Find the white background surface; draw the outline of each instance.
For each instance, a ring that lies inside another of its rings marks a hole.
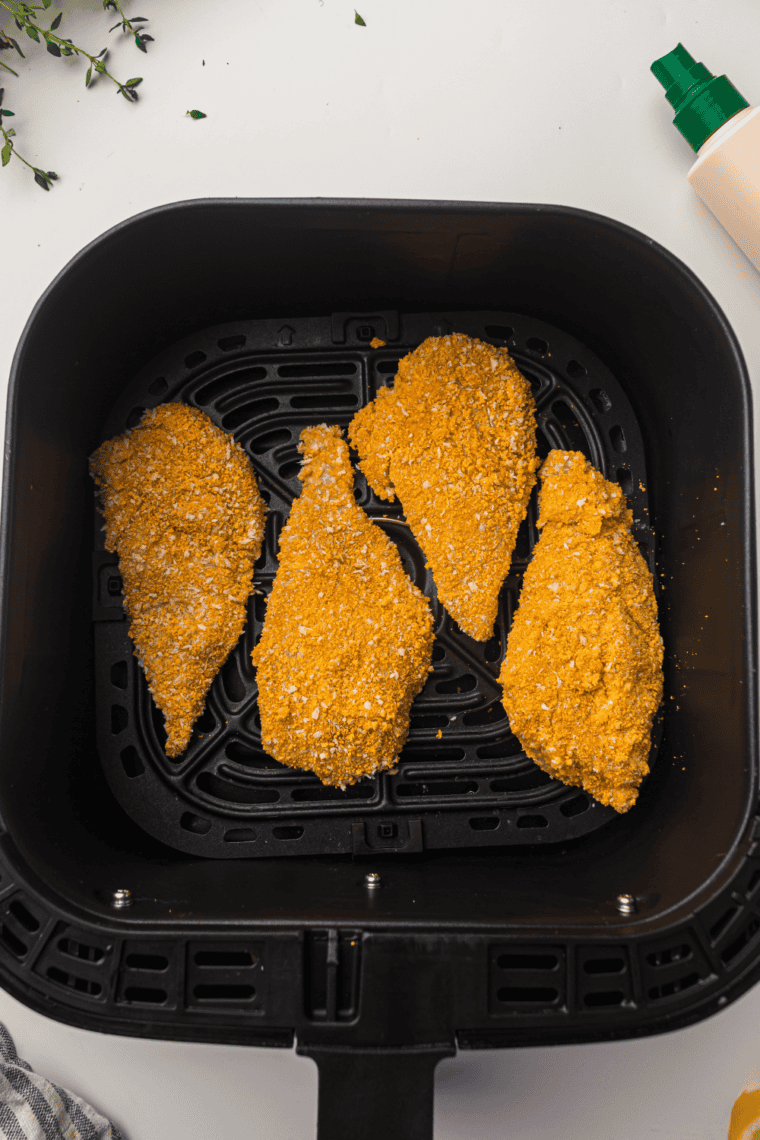
[[[4,391],[16,341],[35,301],[52,278],[81,247],[112,225],[141,210],[178,199],[211,196],[334,196],[555,202],[599,211],[639,228],[675,252],[701,277],[726,312],[742,344],[753,380],[760,377],[760,278],[685,182],[692,152],[670,124],[672,113],[648,66],[680,41],[716,74],[725,71],[751,104],[760,105],[760,4],[755,0],[482,0],[143,0],[126,0],[128,14],[151,16],[149,55],[106,32],[114,22],[97,0],[81,0],[59,30],[95,53],[111,42],[113,70],[122,78],[144,75],[140,104],[131,107],[103,82],[86,92],[82,63],[51,58],[24,37],[25,63],[4,55],[21,77],[4,76],[5,106],[15,111],[18,151],[61,177],[51,194],[43,194],[16,160],[0,172],[0,384]],[[438,1068],[436,1140],[538,1140],[558,1136],[588,1140],[714,1140],[726,1135],[731,1104],[742,1088],[760,1083],[760,989],[708,1022],[677,1034],[638,1042],[461,1055]],[[91,1100],[122,1127],[130,1140],[177,1140],[208,1135],[233,1140],[311,1140],[316,1120],[316,1069],[288,1052],[154,1042],[101,1036],[64,1027],[33,1013],[0,991],[0,1015],[33,1067]],[[198,107],[209,117],[193,122],[184,111]],[[368,27],[353,24],[355,1]],[[632,313],[631,336],[646,336]]]

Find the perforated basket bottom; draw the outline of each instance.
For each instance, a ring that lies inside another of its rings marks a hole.
[[[377,501],[357,469],[355,498],[396,543],[409,576],[431,600],[436,624],[432,674],[413,705],[409,738],[394,775],[385,774],[343,790],[325,787],[311,774],[283,767],[262,751],[255,676],[249,655],[261,632],[267,597],[276,573],[279,535],[299,488],[297,441],[303,427],[324,422],[348,425],[355,411],[394,379],[399,359],[428,336],[457,331],[509,348],[533,388],[538,410],[538,446],[542,458],[553,447],[581,450],[606,477],[621,484],[635,515],[635,536],[651,567],[655,566],[641,431],[623,390],[600,360],[565,332],[522,315],[499,313],[401,314],[386,312],[315,318],[241,322],[208,329],[177,344],[156,358],[128,387],[105,426],[104,440],[138,423],[145,408],[175,400],[200,408],[242,445],[251,457],[268,510],[264,547],[257,565],[246,632],[213,683],[187,752],[174,763],[165,756],[163,717],[154,705],[128,636],[116,558],[101,549],[94,554],[94,612],[98,741],[103,767],[117,799],[139,826],[174,848],[211,857],[377,853],[489,845],[565,842],[607,824],[615,815],[576,788],[564,787],[529,761],[509,728],[497,680],[511,618],[536,538],[534,495],[501,596],[494,636],[484,645],[466,636],[440,605],[422,553],[403,522],[400,505]],[[367,343],[377,335],[388,343],[374,351]]]

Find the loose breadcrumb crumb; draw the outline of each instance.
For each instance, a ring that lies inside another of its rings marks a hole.
[[[355,503],[353,473],[340,427],[324,425],[305,429],[300,436],[302,494],[293,505],[281,538],[278,573],[269,599],[263,633],[252,657],[257,669],[263,747],[277,760],[292,767],[313,770],[324,784],[341,787],[394,766],[408,733],[410,706],[432,667],[433,621],[428,602],[405,574],[397,548]]]
[[[370,343],[370,348],[377,349],[386,345],[386,341],[385,341],[378,337],[373,337]]]
[[[246,618],[246,603],[252,588],[253,565],[260,552],[264,528],[265,505],[259,493],[251,463],[242,448],[200,411],[174,402],[147,411],[138,427],[103,444],[90,459],[90,470],[97,483],[106,523],[106,550],[118,553],[131,637],[157,707],[164,713],[167,733],[166,753],[173,757],[184,752],[195,721],[202,712],[209,685],[242,634]]]
[[[535,451],[535,407],[530,387],[505,348],[497,348],[461,334],[428,339],[400,361],[394,388],[380,388],[374,401],[356,413],[349,430],[351,441],[359,454],[361,468],[376,495],[389,500],[398,495],[412,531],[432,570],[439,598],[464,631],[480,641],[492,637],[500,589],[509,569],[519,527],[525,515],[538,463]]]
[[[658,626],[652,576],[631,534],[632,515],[621,489],[597,472],[579,452],[551,451],[541,470],[540,519],[541,535],[526,573],[499,680],[511,727],[527,753],[543,769],[568,785],[580,785],[602,803],[624,813],[635,803],[641,781],[648,771],[652,721],[661,701],[663,645]]]

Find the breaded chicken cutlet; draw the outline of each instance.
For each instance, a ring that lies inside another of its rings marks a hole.
[[[167,733],[166,753],[173,757],[182,753],[190,740],[193,724],[202,712],[208,687],[242,634],[246,618],[246,603],[252,588],[253,565],[260,552],[264,527],[265,505],[259,493],[251,463],[242,448],[200,411],[175,402],[147,411],[138,427],[103,444],[90,459],[91,471],[99,490],[106,526],[105,549],[118,553],[131,637],[157,707],[164,713]]]
[[[519,527],[524,519],[538,464],[535,449],[535,407],[530,387],[505,348],[496,348],[460,333],[430,338],[400,361],[394,388],[380,388],[375,399],[356,414],[349,429],[352,444],[359,453],[361,469],[374,492],[383,499],[400,498],[406,519],[432,570],[439,598],[463,630],[479,641],[492,637],[500,590],[509,570]]]
[[[324,784],[343,787],[394,765],[408,734],[411,701],[423,686],[431,666],[433,620],[428,602],[405,573],[396,547],[355,502],[353,473],[340,427],[324,425],[305,429],[300,438],[302,494],[294,503],[280,542],[279,567],[267,608],[262,637],[251,655],[257,670],[263,748],[287,766],[313,770]]]
[[[540,519],[541,535],[527,569],[500,676],[504,705],[512,728],[526,752],[542,769],[568,785],[580,785],[600,802],[624,813],[635,803],[642,778],[647,774],[653,719],[661,702],[663,645],[658,626],[652,576],[631,534],[632,515],[620,488],[604,479],[580,452],[552,451],[541,468]]]

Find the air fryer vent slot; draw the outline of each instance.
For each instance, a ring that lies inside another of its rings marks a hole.
[[[625,998],[625,994],[623,990],[602,990],[584,994],[584,1003],[587,1008],[603,1008],[622,1005]]]
[[[18,894],[5,901],[0,908],[0,946],[16,959],[24,960],[29,952],[38,942],[43,923],[33,912],[27,901]]]
[[[642,987],[646,998],[649,1002],[659,1002],[668,999],[677,999],[679,995],[713,978],[714,973],[693,930],[685,928],[678,932],[680,936],[655,943],[647,943],[640,948],[639,957]]]
[[[28,953],[28,947],[8,925],[2,924],[0,927],[0,940],[7,949],[18,958],[22,958]]]
[[[134,985],[126,987],[124,994],[124,1000],[129,1003],[138,1003],[154,1005],[160,1005],[166,1002],[168,996],[165,990],[155,987],[141,986]]]
[[[206,1001],[247,1002],[255,997],[256,991],[254,987],[249,985],[229,983],[221,983],[217,984],[199,984],[194,987],[193,995],[196,1000]]]
[[[256,960],[250,950],[231,950],[201,951],[195,952],[195,963],[200,966],[209,967],[219,967],[246,968],[254,965]]]
[[[175,1007],[181,984],[180,972],[181,952],[180,946],[164,939],[154,941],[129,939],[122,947],[116,990],[118,1003],[129,1005],[145,1005]]]
[[[74,990],[83,995],[94,997],[100,996],[102,989],[100,983],[83,978],[73,973],[67,972],[55,966],[49,966],[46,972],[47,977],[58,984]]]
[[[21,900],[17,898],[11,902],[8,909],[10,913],[21,925],[28,932],[34,934],[40,929],[40,922],[30,911]]]
[[[627,945],[611,945],[607,947],[578,947],[576,951],[576,992],[579,1009],[591,1011],[615,1007],[634,1008],[633,986]]]
[[[188,946],[186,986],[186,999],[188,1006],[209,1010],[219,1005],[227,1009],[237,1008],[260,1015],[264,1011],[267,974],[263,947],[260,943],[246,945],[238,942],[204,944],[195,943]]]
[[[489,952],[489,1012],[493,1015],[546,1012],[566,1012],[567,977],[565,947],[522,944],[510,946],[492,946]]]
[[[720,957],[724,965],[732,964],[735,958],[757,940],[757,936],[760,931],[760,919],[757,915],[751,914],[745,920],[738,934],[721,952]]]
[[[85,997],[104,1000],[113,968],[112,953],[113,945],[86,932],[60,922],[49,937],[34,964],[35,973],[59,986],[75,992]]]
[[[167,969],[169,965],[169,958],[163,955],[152,953],[138,953],[134,952],[126,955],[125,959],[125,963],[128,968],[135,970],[145,970],[153,972],[161,972]]]
[[[70,938],[64,938],[59,940],[58,947],[61,953],[72,958],[91,962],[97,964],[103,961],[106,955],[106,951],[97,946],[93,946]]]
[[[710,935],[713,940],[717,941],[734,918],[738,912],[738,907],[732,906],[725,910],[717,920],[710,928]]]

